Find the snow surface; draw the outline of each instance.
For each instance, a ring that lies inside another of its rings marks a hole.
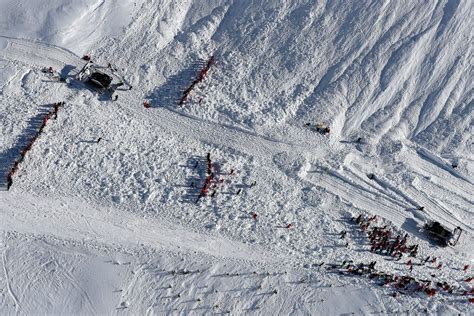
[[[0,314],[280,314],[473,314],[472,304],[462,292],[472,289],[472,284],[462,281],[471,275],[474,261],[473,61],[472,51],[473,1],[241,1],[112,1],[84,0],[22,1],[0,0],[0,156],[1,188],[6,187],[6,174],[54,102],[66,101],[56,120],[51,119],[16,173],[10,191],[0,191]],[[420,257],[437,257],[439,262],[407,269],[405,256],[400,262],[369,251],[368,238],[348,219],[357,214],[377,215],[379,225],[388,225],[420,246]],[[379,271],[450,283],[457,289],[453,295],[443,291],[431,298],[421,292],[400,294],[391,286],[379,286],[366,277],[332,273],[327,267],[345,260],[366,263],[376,259]],[[79,58],[88,52],[99,66],[111,63],[134,89],[117,92],[118,101],[107,100],[73,79],[85,62]],[[422,228],[426,219],[436,219],[450,229],[460,226],[463,230],[458,246],[443,248],[430,242]],[[212,159],[219,183],[214,197],[205,196],[195,203],[205,176],[207,152]],[[177,102],[212,54],[218,60],[182,107]],[[332,131],[324,136],[305,126],[306,122],[327,124]],[[69,79],[65,84],[40,70],[50,66]],[[349,233],[343,241],[338,234],[345,229]],[[151,102],[151,109],[143,108],[143,100]]]

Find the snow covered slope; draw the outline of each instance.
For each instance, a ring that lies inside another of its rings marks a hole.
[[[90,52],[96,44],[105,36],[119,36],[122,32],[124,27],[132,20],[143,0],[127,0],[117,1],[95,0],[62,0],[30,1],[0,0],[2,11],[0,18],[0,34],[18,38],[25,38],[43,41],[65,47],[79,54]]]
[[[0,188],[7,188],[7,174],[56,102],[66,101],[55,119],[50,119],[18,168],[9,191],[0,191],[0,272],[0,313],[5,314],[98,314],[111,313],[144,314],[197,313],[267,314],[422,313],[470,313],[471,269],[474,262],[474,203],[472,21],[472,1],[236,1],[78,1],[58,0],[41,2],[0,0],[0,178]],[[372,251],[366,234],[350,218],[358,215],[375,216],[374,225],[386,226],[420,248],[416,258],[403,257],[400,261]],[[95,65],[112,67],[133,89],[116,91],[116,102],[74,79],[86,62],[79,57],[90,52]],[[458,246],[443,248],[430,241],[422,227],[427,219],[437,220],[451,230],[459,226],[463,231]],[[432,297],[418,290],[378,284],[384,272],[429,281],[438,292]],[[377,276],[355,275],[340,265],[351,260],[355,263],[377,262]],[[216,60],[202,81],[195,84],[184,104],[177,104],[212,54]],[[207,183],[209,162],[214,176],[209,194],[200,197],[200,190]],[[318,122],[330,126],[330,134],[322,135],[313,128]],[[41,70],[51,66],[65,81]],[[452,293],[437,284],[448,283]],[[142,106],[146,99],[152,107]]]

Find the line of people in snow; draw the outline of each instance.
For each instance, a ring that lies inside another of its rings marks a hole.
[[[204,67],[199,72],[197,77],[185,91],[184,91],[182,96],[178,104],[180,105],[184,104],[189,96],[190,92],[194,89],[195,86],[203,80],[207,74],[209,70],[216,62],[215,57],[212,55],[209,59]]]
[[[53,110],[49,111],[42,119],[41,124],[38,130],[34,136],[30,139],[26,146],[22,149],[20,153],[20,157],[14,162],[7,176],[7,190],[9,190],[13,183],[13,177],[18,170],[20,164],[24,159],[28,151],[30,151],[33,145],[37,139],[43,131],[48,121],[52,118],[57,119],[57,114],[59,110],[65,103],[63,100],[62,102],[58,102],[53,104]]]
[[[199,195],[196,201],[196,203],[198,202],[200,198],[206,196],[208,193],[211,186],[214,181],[214,170],[212,161],[210,157],[210,153],[207,153],[206,160],[206,177],[204,183],[201,188],[200,191]]]
[[[212,189],[211,197],[214,197],[217,191],[218,185],[224,183],[224,178],[220,177],[218,180],[215,175],[214,165],[210,157],[210,153],[207,153],[206,160],[206,176],[203,184],[200,189],[198,197],[196,203],[203,197],[208,195],[208,194]],[[257,182],[256,181],[252,181],[249,186],[250,188],[256,186]],[[231,176],[235,174],[235,170],[231,167],[229,174]],[[195,188],[196,186],[194,181],[191,181],[191,188]],[[197,168],[199,164],[197,160],[193,168],[193,170]],[[238,195],[242,192],[242,189],[238,189],[235,194]],[[254,218],[256,218],[256,213]]]
[[[445,281],[439,282],[428,280],[417,279],[408,275],[400,276],[394,274],[378,271],[375,269],[376,261],[373,261],[367,264],[363,263],[356,264],[351,260],[346,260],[339,264],[329,264],[325,270],[343,275],[365,276],[382,286],[391,287],[395,290],[394,295],[395,297],[399,293],[403,294],[420,293],[425,293],[428,297],[432,297],[438,293],[443,292],[446,294],[469,296],[469,301],[473,303],[474,288],[468,291],[459,286],[454,286]]]

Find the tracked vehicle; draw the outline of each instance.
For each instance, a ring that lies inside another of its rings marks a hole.
[[[434,240],[438,243],[443,246],[454,246],[458,243],[462,230],[459,226],[452,231],[446,228],[436,221],[429,221],[424,227],[430,238]]]

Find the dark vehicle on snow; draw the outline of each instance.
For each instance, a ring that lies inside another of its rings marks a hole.
[[[92,84],[99,88],[104,89],[109,87],[113,79],[112,77],[104,73],[96,71],[91,74],[88,79],[87,82]]]
[[[442,226],[438,221],[432,221],[427,223],[424,227],[427,232],[431,238],[438,242],[441,246],[455,246],[459,240],[462,230],[459,226],[452,231]]]

